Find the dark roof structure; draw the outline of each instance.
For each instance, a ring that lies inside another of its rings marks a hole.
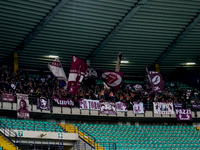
[[[162,74],[168,75],[175,71],[178,67],[186,67],[192,70],[196,70],[200,68],[200,64],[199,60],[200,54],[200,0],[180,0],[176,1],[172,0],[47,0],[2,0],[0,3],[0,61],[1,65],[15,52],[19,53],[19,68],[27,68],[31,67],[47,69],[47,63],[53,60],[48,55],[58,55],[65,69],[69,70],[72,55],[76,55],[85,60],[90,60],[90,65],[97,69],[114,70],[116,63],[118,52],[122,52],[122,59],[130,62],[122,65],[120,70],[128,74],[145,74],[145,66],[151,67],[158,63]],[[185,64],[192,61],[197,63],[194,65],[189,66]]]

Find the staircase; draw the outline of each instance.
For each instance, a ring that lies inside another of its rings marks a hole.
[[[74,144],[73,149],[74,150],[96,150],[94,148],[87,143],[81,139],[79,137],[79,140]]]
[[[2,135],[0,133],[0,145],[3,149],[4,150],[19,150],[18,147],[16,147]]]
[[[78,133],[79,137],[84,140],[82,142],[83,142],[82,145],[80,140],[80,143],[76,143],[79,144],[80,144],[81,148],[80,150],[90,150],[91,148],[90,146],[89,149],[85,148],[86,145],[83,143],[85,142],[90,145],[96,150],[104,150],[104,148],[102,147],[97,143],[89,137],[82,132],[78,130],[79,129],[71,124],[59,124],[63,130],[63,131],[67,131],[69,133]],[[80,149],[75,149],[78,150]]]

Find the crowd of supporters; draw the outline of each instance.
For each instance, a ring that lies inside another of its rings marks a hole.
[[[164,102],[169,103],[167,102],[181,103],[185,106],[192,103],[199,103],[199,94],[197,89],[186,90],[175,87],[178,89],[174,92],[169,91],[166,85],[165,90],[161,93],[153,93],[148,79],[144,80],[143,84],[137,86],[141,88],[137,88],[133,87],[137,84],[132,83],[130,84],[122,82],[119,89],[115,91],[111,89],[104,84],[99,85],[91,84],[84,84],[88,82],[84,82],[80,84],[79,90],[77,95],[73,95],[67,92],[68,91],[64,88],[65,84],[63,81],[59,81],[50,73],[41,73],[32,77],[28,71],[22,70],[18,70],[17,75],[15,75],[12,71],[0,69],[0,88],[1,92],[7,92],[15,94],[20,93],[29,94],[29,96],[33,96],[38,97],[43,96],[49,98],[55,97],[70,98],[74,100],[76,106],[78,107],[78,99],[83,98],[87,99],[100,100],[115,102],[122,101],[120,102],[125,102],[128,106],[132,107],[133,102],[143,102],[148,110],[148,108],[152,109],[152,103],[155,101],[160,102]],[[89,83],[95,83],[94,81]]]

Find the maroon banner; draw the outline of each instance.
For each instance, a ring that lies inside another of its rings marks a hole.
[[[116,114],[116,112],[115,103],[111,102],[100,102],[100,113],[105,114]]]
[[[26,94],[17,94],[17,116],[18,118],[29,119],[29,108],[28,95]]]
[[[148,69],[146,68],[148,75],[151,85],[153,92],[160,92],[164,91],[164,82],[161,74],[157,72],[152,71],[148,71]]]
[[[58,98],[54,98],[54,100],[59,106],[66,107],[73,107],[74,105],[74,103],[72,99]]]
[[[1,95],[2,101],[10,102],[14,102],[15,100],[15,98],[13,94],[11,93],[2,93]]]
[[[50,110],[50,100],[44,97],[39,97],[41,98],[37,98],[37,109],[44,110]]]
[[[179,120],[184,120],[191,121],[192,120],[192,116],[191,111],[190,109],[176,109],[176,112],[177,120],[181,121]]]
[[[107,71],[103,70],[101,75],[103,81],[110,87],[115,90],[117,90],[119,87],[122,81],[122,80],[124,73],[122,72],[117,72]]]
[[[72,56],[71,66],[68,80],[68,85],[67,90],[68,92],[73,94],[77,94],[79,85],[78,85],[83,79],[85,75],[88,68],[88,65],[82,60],[78,57],[74,56]]]

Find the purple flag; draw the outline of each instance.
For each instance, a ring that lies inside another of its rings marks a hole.
[[[176,109],[176,112],[177,120],[186,120],[191,121],[192,120],[192,116],[191,111],[190,109]]]
[[[54,98],[54,100],[59,106],[68,107],[68,106],[73,107],[74,105],[74,103],[72,99],[58,98]]]
[[[10,102],[14,102],[15,100],[15,98],[13,94],[11,93],[5,93],[3,91],[1,95],[2,101]]]
[[[83,99],[79,99],[79,108],[82,109],[98,110],[100,110],[100,107],[99,100],[93,100]]]
[[[116,111],[126,112],[127,111],[127,107],[125,103],[126,102],[117,102],[115,103]]]
[[[116,112],[115,103],[111,102],[100,102],[100,113],[105,114],[116,114]]]
[[[37,109],[46,110],[50,110],[50,103],[49,99],[48,99],[44,97],[39,97],[41,98],[37,98]]]
[[[148,71],[147,67],[146,70],[148,74],[149,79],[151,84],[152,90],[154,92],[160,92],[164,91],[164,84],[162,76],[160,73],[152,71]]]
[[[17,116],[18,118],[29,119],[29,108],[28,95],[26,94],[17,94]]]

